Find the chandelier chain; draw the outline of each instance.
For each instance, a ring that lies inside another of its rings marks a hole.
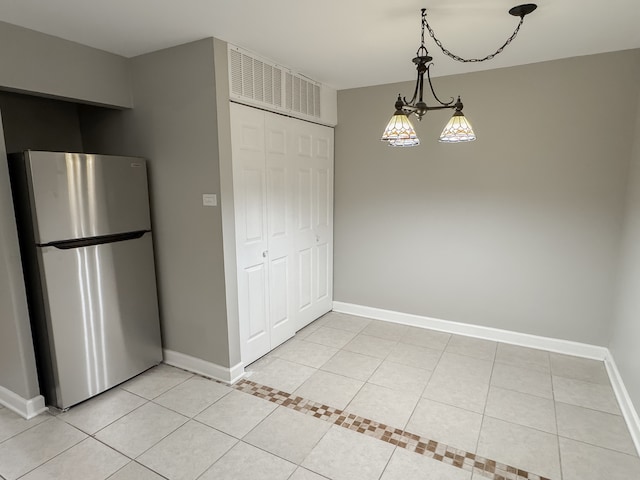
[[[454,54],[444,47],[442,43],[435,35],[433,30],[426,19],[426,13],[423,13],[422,41],[424,45],[424,27],[426,27],[431,37],[444,54],[457,61],[465,63],[472,63],[483,62],[492,59],[503,51],[516,37],[524,21],[524,15],[520,17],[520,20],[513,34],[507,39],[505,43],[501,46],[493,53],[481,58],[476,58],[466,59]]]

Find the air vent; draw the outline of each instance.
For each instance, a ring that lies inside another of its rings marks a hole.
[[[237,96],[252,100],[274,107],[282,107],[282,100],[281,83],[282,71],[279,67],[267,63],[250,55],[243,53],[238,50],[229,48],[229,57],[231,92],[232,96]]]
[[[243,103],[247,103],[278,112],[290,114],[301,118],[316,119],[321,119],[321,85],[311,80],[252,53],[229,44],[228,51],[230,78],[230,94],[231,98]]]
[[[320,94],[321,90],[319,85],[314,82],[297,75],[290,73],[285,73],[285,97],[286,99],[285,104],[287,109],[294,112],[319,118],[321,116],[320,107]]]

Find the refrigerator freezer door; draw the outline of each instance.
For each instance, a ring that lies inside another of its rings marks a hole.
[[[67,408],[126,380],[160,362],[162,358],[151,233],[146,233],[141,238],[74,249],[61,249],[51,246],[40,248],[40,268],[44,279],[45,301],[48,310],[47,319],[55,376],[48,382],[55,382],[56,399],[46,399],[59,408]]]
[[[68,153],[29,151],[25,153],[26,171],[30,181],[29,194],[32,207],[36,244],[43,244],[63,240],[90,237],[151,229],[150,224],[146,167],[144,159],[137,158]]]

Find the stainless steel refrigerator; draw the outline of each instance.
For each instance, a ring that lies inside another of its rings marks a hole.
[[[161,362],[162,355],[148,194],[146,161],[139,158],[35,151],[9,155],[12,186],[40,385],[48,405],[65,409],[112,387]]]

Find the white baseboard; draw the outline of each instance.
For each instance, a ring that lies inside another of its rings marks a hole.
[[[605,347],[546,337],[493,328],[484,326],[467,324],[417,315],[334,301],[334,311],[406,325],[419,327],[478,338],[490,340],[571,355],[605,361],[609,350]]]
[[[616,363],[610,351],[605,360],[605,364],[613,388],[623,415],[628,427],[637,452],[640,456],[640,418],[632,402],[616,364]]]
[[[26,419],[30,419],[48,410],[43,396],[39,395],[30,399],[26,399],[20,396],[4,387],[0,386],[0,403],[21,416]]]
[[[364,306],[342,302],[333,301],[334,311],[359,316],[401,324],[468,336],[559,353],[604,361],[617,399],[637,450],[640,455],[640,419],[628,393],[609,349],[605,347],[527,334],[481,326],[462,323]]]
[[[232,384],[238,381],[245,375],[244,368],[244,364],[241,362],[232,367],[226,367],[181,353],[166,349],[163,349],[164,359],[164,363],[198,374],[221,381],[228,384]]]

